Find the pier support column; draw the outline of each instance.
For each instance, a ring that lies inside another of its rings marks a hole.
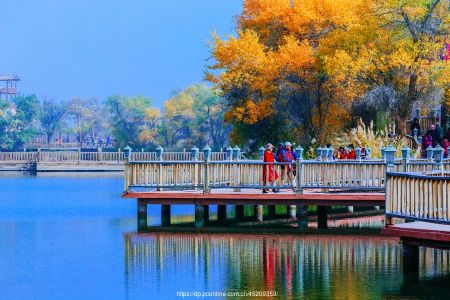
[[[307,229],[308,229],[308,206],[306,205],[297,205],[297,211],[298,227],[300,230]]]
[[[204,207],[206,206],[200,205],[195,205],[195,227],[198,228],[204,227],[205,223],[205,218]]]
[[[325,206],[317,206],[317,213],[318,229],[326,229],[328,228],[327,223],[327,207]]]
[[[171,224],[171,206],[169,205],[161,205],[161,222],[162,226],[170,226]]]
[[[258,223],[262,223],[263,221],[263,205],[255,205],[254,207],[254,211],[255,219]]]
[[[138,232],[143,231],[147,229],[147,203],[139,199],[138,198],[137,209],[137,228]]]
[[[271,219],[272,219],[276,217],[276,206],[274,205],[269,205],[268,208],[268,218]]]
[[[204,205],[204,223],[205,225],[209,225],[209,205]]]
[[[240,221],[244,219],[244,206],[242,205],[236,205],[235,208],[235,216],[236,220],[239,220]]]
[[[418,281],[419,275],[419,245],[410,244],[407,240],[402,239],[403,245],[402,244],[403,264],[403,273],[405,281],[412,282]]]
[[[226,219],[227,216],[226,215],[227,209],[226,205],[218,205],[218,210],[217,215],[219,223],[223,223]]]
[[[288,217],[291,219],[296,219],[296,212],[297,208],[296,205],[288,205]]]

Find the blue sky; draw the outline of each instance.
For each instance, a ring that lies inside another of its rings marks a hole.
[[[172,92],[203,80],[203,72],[209,56],[208,42],[211,38],[211,32],[215,31],[221,36],[234,33],[236,25],[234,20],[241,10],[242,0],[38,0],[5,0],[1,4],[0,33],[0,73],[17,73],[22,79],[18,87],[21,93],[34,93],[40,97],[57,100],[68,99],[75,96],[82,97],[95,97],[101,99],[113,94],[132,95],[144,95],[152,98],[158,107]]]

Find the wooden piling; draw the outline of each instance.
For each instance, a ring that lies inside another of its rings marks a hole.
[[[147,229],[147,204],[143,201],[139,199],[138,198],[137,209],[137,228],[138,232],[141,231],[143,231]]]
[[[206,206],[202,205],[195,205],[195,227],[198,228],[204,227],[205,223],[204,207]]]
[[[161,205],[161,222],[162,226],[170,226],[171,224],[171,206],[169,205]]]
[[[204,224],[207,225],[209,224],[209,205],[204,205]]]
[[[244,206],[242,205],[235,205],[235,219],[240,221],[244,219]]]
[[[317,206],[317,213],[318,229],[326,229],[328,228],[327,223],[327,207],[325,206]]]
[[[306,205],[297,205],[297,210],[296,210],[298,222],[298,227],[300,230],[307,229],[308,229],[308,206]]]
[[[258,223],[262,223],[263,221],[263,205],[255,205],[254,207],[254,211],[255,219]]]
[[[271,219],[272,219],[276,217],[276,206],[274,205],[269,205],[268,208],[268,218]]]
[[[288,205],[288,217],[291,219],[296,219],[296,209],[297,209],[296,205]]]
[[[217,207],[218,213],[217,211],[218,220],[221,224],[222,223],[226,220],[227,214],[226,216],[227,210],[227,209],[226,205],[218,205]]]

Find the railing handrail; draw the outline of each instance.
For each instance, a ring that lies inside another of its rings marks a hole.
[[[434,172],[430,174],[412,173],[387,172],[386,176],[387,180],[386,185],[386,225],[393,225],[392,218],[399,218],[417,220],[433,223],[439,223],[450,224],[450,176],[439,176],[443,172]]]
[[[425,175],[420,173],[406,172],[387,172],[387,176],[394,177],[413,178],[418,179],[437,180],[450,180],[450,175],[450,173],[444,173],[449,175],[449,176],[441,176]],[[443,172],[438,172],[440,173],[434,173],[436,174],[440,174]]]

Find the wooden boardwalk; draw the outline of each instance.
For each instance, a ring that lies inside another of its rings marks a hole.
[[[125,198],[139,199],[142,203],[153,204],[172,205],[183,204],[206,205],[305,205],[336,206],[340,205],[345,206],[383,206],[385,201],[385,197],[384,193],[351,193],[347,192],[335,193],[325,193],[306,191],[302,194],[298,194],[291,191],[285,190],[279,193],[274,193],[262,194],[261,190],[253,189],[247,189],[242,192],[235,192],[230,189],[212,189],[210,193],[205,194],[201,191],[188,190],[178,191],[161,191],[141,192],[133,191],[124,193],[122,197]]]

